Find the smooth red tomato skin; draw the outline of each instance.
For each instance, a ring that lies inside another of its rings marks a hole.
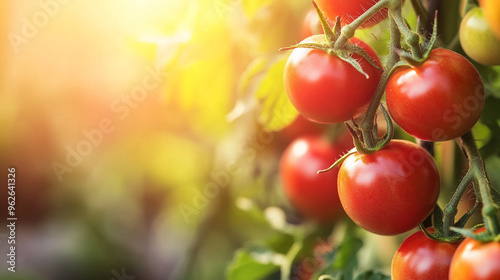
[[[285,90],[292,104],[303,116],[310,120],[321,123],[338,123],[350,120],[351,116],[356,117],[365,112],[372,98],[381,76],[382,72],[370,64],[363,58],[358,55],[353,55],[360,63],[363,70],[369,75],[368,79],[348,63],[333,55],[329,55],[321,50],[305,48],[298,48],[293,50],[285,66],[284,77]],[[379,62],[378,57],[371,47],[358,39],[354,38],[350,41],[357,44],[367,52],[373,60]],[[305,39],[301,43],[324,42],[325,35],[315,35]]]
[[[500,65],[500,39],[497,39],[492,32],[484,16],[483,10],[477,6],[469,11],[462,20],[460,27],[459,37],[462,48],[469,57],[478,62],[484,65]]]
[[[429,141],[447,141],[462,136],[473,127],[479,118],[484,106],[484,87],[480,75],[472,64],[462,55],[446,49],[434,49],[427,60],[418,67],[401,67],[389,78],[386,90],[386,100],[389,111],[394,120],[401,128],[414,137]]]
[[[327,140],[319,136],[310,136],[301,137],[297,139],[289,145],[283,154],[280,163],[280,175],[284,189],[286,195],[294,207],[305,216],[311,219],[324,223],[329,223],[335,220],[343,214],[337,191],[337,178],[338,168],[322,174],[317,174],[318,170],[326,168],[330,165],[353,146],[352,142],[347,145],[341,140],[337,145],[329,143]]]
[[[500,242],[489,242],[485,243],[467,237],[460,245],[454,255],[450,267],[450,280],[496,280],[500,279]],[[484,228],[483,228],[478,231],[484,231]]]
[[[338,191],[341,203],[347,215],[358,225],[368,231],[382,235],[393,235],[405,232],[415,227],[430,214],[436,203],[440,188],[440,177],[435,161],[429,153],[422,148],[412,142],[400,140],[393,140],[382,149],[372,154],[364,154],[355,153],[346,158],[340,168],[338,176]]]
[[[339,15],[342,19],[342,23],[343,25],[351,23],[355,19],[364,13],[368,9],[374,5],[375,3],[381,0],[372,0],[368,1],[364,0],[317,0],[316,2],[322,11],[324,12],[325,16],[333,20]],[[364,27],[368,27],[372,26],[385,19],[388,15],[388,9],[384,9],[376,14],[362,25]]]
[[[450,265],[451,261],[459,243],[447,243],[437,241],[427,238],[422,231],[418,231],[405,239],[398,249],[393,258],[391,268],[391,272],[392,280],[448,280]],[[429,228],[428,232],[434,232],[433,228]]]
[[[487,20],[491,29],[497,38],[500,39],[500,1],[496,0],[480,0],[480,5],[483,9]]]

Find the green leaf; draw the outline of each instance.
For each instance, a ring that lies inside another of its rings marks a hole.
[[[289,100],[286,94],[284,87],[283,78],[284,70],[288,55],[281,55],[270,67],[261,82],[257,90],[256,95],[257,99],[262,102],[262,110],[260,114],[260,120],[265,129],[272,131],[278,131],[290,124],[297,117],[298,113]]]
[[[335,262],[333,263],[333,267],[339,269],[347,269],[354,268],[357,263],[357,259],[356,257],[358,252],[361,248],[363,243],[362,243],[361,239],[353,237],[346,237],[339,246],[335,258]]]
[[[263,247],[255,247],[249,250],[247,249],[240,249],[236,251],[234,259],[228,267],[226,272],[227,280],[259,280],[269,275],[274,272],[278,271],[280,267],[280,263],[284,256],[276,253]]]
[[[391,277],[376,271],[373,271],[369,270],[371,271],[366,271],[358,275],[355,279],[356,280],[391,280]]]

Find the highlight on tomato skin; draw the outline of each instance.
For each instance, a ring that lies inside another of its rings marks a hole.
[[[453,257],[450,268],[450,275],[449,280],[467,280],[471,279],[478,280],[495,280],[500,279],[500,242],[497,241],[485,242],[478,241],[471,238],[467,237],[460,245]],[[486,229],[483,227],[476,231],[476,233],[482,232]]]
[[[451,261],[459,243],[449,243],[436,241],[429,238],[420,230],[409,236],[401,243],[392,260],[391,267],[391,275],[393,280],[447,280],[448,278]],[[427,231],[431,233],[435,232],[433,228],[427,228]]]
[[[341,123],[360,116],[365,112],[372,98],[383,71],[370,64],[367,60],[356,54],[351,55],[354,59],[358,60],[362,68],[368,75],[368,79],[350,64],[333,55],[328,54],[322,50],[306,48],[295,48],[290,55],[285,66],[284,75],[284,84],[287,95],[294,107],[307,119],[320,123]],[[354,37],[349,41],[365,50],[370,57],[382,68],[379,58],[373,49],[362,41]],[[326,43],[325,35],[315,35],[305,39],[300,43]]]
[[[281,157],[280,164],[280,176],[284,190],[286,196],[299,213],[312,220],[327,224],[335,221],[341,217],[344,213],[338,197],[337,188],[337,178],[338,168],[322,174],[317,174],[317,171],[329,166],[335,160],[339,158],[347,151],[353,147],[352,141],[346,141],[346,139],[350,139],[350,135],[346,134],[331,144],[325,137],[311,135],[299,137],[288,146]]]
[[[432,50],[428,59],[420,65],[415,67],[406,66],[398,68],[388,80],[386,91],[387,107],[392,118],[402,129],[415,138],[433,142],[452,140],[465,134],[476,124],[483,110],[485,97],[484,87],[481,76],[472,63],[465,57],[451,50],[439,48]]]
[[[433,211],[440,192],[440,177],[438,168],[432,156],[422,148],[414,143],[404,140],[392,140],[382,149],[372,154],[363,154],[355,153],[347,157],[340,167],[338,178],[338,191],[341,203],[346,213],[354,223],[366,230],[379,235],[394,235],[403,233],[416,227]]]

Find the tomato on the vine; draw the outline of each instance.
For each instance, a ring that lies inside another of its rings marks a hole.
[[[450,280],[496,280],[500,279],[500,242],[496,241],[487,242],[483,242],[467,237],[460,245],[457,249],[453,257],[450,268]],[[476,233],[486,230],[484,227],[476,231]]]
[[[492,32],[484,16],[483,10],[477,6],[469,11],[462,20],[459,33],[459,37],[461,45],[467,55],[474,60],[485,65],[496,65],[500,64],[500,39],[497,39]]]
[[[320,136],[304,136],[297,139],[289,145],[281,157],[280,166],[280,175],[284,189],[286,195],[292,204],[300,213],[309,218],[321,222],[329,223],[338,218],[343,212],[339,199],[337,191],[337,178],[338,168],[329,172],[317,175],[317,171],[334,161],[353,146],[352,141],[347,141],[351,136],[347,134],[348,138],[343,136],[334,143],[330,143],[327,139]]]
[[[462,136],[472,128],[479,118],[483,109],[485,96],[483,83],[477,70],[464,56],[447,49],[434,49],[427,60],[420,65],[415,67],[406,66],[398,68],[388,81],[386,91],[387,106],[393,119],[404,131],[417,138],[429,141],[446,141]]]
[[[433,240],[427,237],[422,231],[418,231],[405,239],[399,247],[392,260],[391,271],[392,280],[448,280],[450,265],[451,261],[459,243],[449,243]],[[434,228],[429,228],[427,232],[434,232]]]
[[[359,226],[373,233],[384,235],[393,235],[405,232],[415,227],[429,215],[435,206],[440,191],[440,177],[435,161],[429,153],[419,146],[409,141],[393,140],[382,149],[372,154],[363,154],[355,153],[347,157],[340,167],[338,178],[338,191],[341,203],[347,215]]]
[[[334,19],[339,15],[342,19],[342,24],[348,24],[361,15],[375,4],[381,0],[374,0],[370,1],[362,0],[352,0],[348,1],[344,0],[316,0],[317,4],[328,18]],[[373,16],[361,26],[368,27],[372,26],[385,19],[388,15],[388,9],[383,9]]]
[[[366,109],[372,98],[381,76],[382,72],[359,55],[353,54],[354,59],[358,60],[363,70],[369,75],[368,79],[350,64],[333,55],[328,54],[322,50],[306,48],[296,48],[291,53],[284,70],[284,83],[287,94],[294,107],[306,118],[316,122],[325,123],[337,123],[346,121],[353,117],[360,116]],[[372,48],[357,38],[353,38],[349,41],[358,45],[382,68],[377,55]],[[325,35],[315,35],[305,39],[300,43],[325,43]]]
[[[483,8],[486,18],[491,29],[497,38],[500,39],[500,1],[496,0],[479,0],[481,8]]]

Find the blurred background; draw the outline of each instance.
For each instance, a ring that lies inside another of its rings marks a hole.
[[[272,63],[279,47],[298,41],[297,25],[307,3],[279,1],[190,0],[92,1],[71,0],[9,1],[0,2],[1,57],[0,82],[0,159],[2,177],[7,178],[7,167],[16,167],[16,273],[7,272],[7,228],[3,225],[0,238],[2,267],[0,279],[126,279],[119,276],[128,275],[140,279],[201,279],[220,279],[235,249],[246,238],[231,232],[245,223],[232,215],[228,185],[262,195],[255,182],[248,180],[253,174],[257,154],[266,150],[275,140],[271,133],[261,133],[254,108],[258,102],[246,102],[233,112],[237,101],[253,96],[243,85],[240,77],[252,61],[258,57],[256,72],[247,76],[253,79]],[[2,222],[7,220],[6,192],[2,191]],[[287,121],[296,117],[293,111]]]
[[[236,249],[249,240],[269,236],[274,232],[249,210],[250,204],[259,208],[278,206],[290,213],[289,220],[299,221],[283,196],[277,175],[279,155],[298,132],[282,129],[294,121],[297,114],[286,99],[282,83],[283,68],[288,52],[278,52],[279,48],[299,42],[303,37],[301,23],[310,7],[310,1],[260,0],[102,0],[5,0],[0,3],[0,150],[1,178],[7,181],[7,168],[16,167],[16,273],[7,272],[8,230],[1,225],[0,246],[2,264],[0,279],[149,279],[223,279]],[[383,25],[359,32],[378,52],[382,59],[387,51],[387,28]],[[382,238],[386,247],[389,261],[398,244],[389,238]],[[6,190],[2,190],[1,222],[7,219]],[[411,23],[416,20],[410,9],[406,8]]]

